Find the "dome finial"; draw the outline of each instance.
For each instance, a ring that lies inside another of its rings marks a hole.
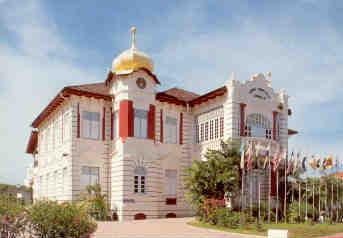
[[[134,26],[132,27],[131,28],[131,47],[132,49],[136,48],[136,27]]]

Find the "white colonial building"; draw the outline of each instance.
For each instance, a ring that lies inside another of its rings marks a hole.
[[[132,46],[114,59],[111,70],[104,81],[99,83],[64,87],[32,123],[32,130],[27,149],[34,157],[34,164],[28,170],[27,183],[32,184],[34,200],[47,199],[62,201],[77,201],[85,191],[87,185],[100,184],[103,192],[107,195],[109,206],[118,216],[120,220],[169,217],[179,217],[191,215],[192,211],[185,200],[184,180],[185,169],[191,165],[192,161],[201,159],[208,148],[214,149],[219,148],[220,140],[256,140],[266,143],[270,141],[287,151],[289,133],[297,133],[288,129],[288,117],[291,113],[288,104],[288,95],[283,91],[276,92],[271,88],[270,75],[258,74],[244,82],[231,79],[222,87],[202,95],[176,88],[158,92],[157,88],[160,83],[154,72],[152,59],[144,53],[138,50],[135,45],[135,29],[132,28]]]

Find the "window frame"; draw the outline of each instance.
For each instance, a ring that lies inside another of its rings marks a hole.
[[[101,113],[98,111],[90,111],[84,110],[83,109],[81,118],[82,138],[87,139],[96,140],[100,140],[100,138],[101,132],[100,134],[102,124],[101,119]],[[89,116],[92,115],[91,117],[95,115],[98,117],[98,120],[93,120],[85,119],[85,116],[88,112]],[[96,128],[97,134],[97,136],[93,135],[93,129],[94,124],[96,125],[97,123],[98,128]],[[85,121],[89,122],[88,123],[88,128],[84,128],[86,127]],[[89,134],[86,134],[85,131],[87,129]]]

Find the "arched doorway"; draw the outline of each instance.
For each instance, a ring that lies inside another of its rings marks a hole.
[[[143,213],[138,213],[134,215],[134,220],[142,220],[146,219],[146,215]]]
[[[174,213],[168,213],[167,215],[166,213],[166,218],[176,218],[176,214]]]

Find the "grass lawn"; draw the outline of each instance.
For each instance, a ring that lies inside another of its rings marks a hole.
[[[269,224],[271,225],[265,224],[263,226],[263,231],[256,231],[256,225],[254,224],[249,225],[247,228],[240,228],[234,229],[212,225],[205,223],[197,221],[193,221],[188,224],[198,227],[213,229],[234,233],[251,234],[265,236],[267,235],[267,231],[269,228],[274,229],[288,229],[289,238],[305,238],[309,237],[313,238],[327,235],[331,235],[339,233],[343,233],[343,224],[317,224],[313,225],[307,224]]]

